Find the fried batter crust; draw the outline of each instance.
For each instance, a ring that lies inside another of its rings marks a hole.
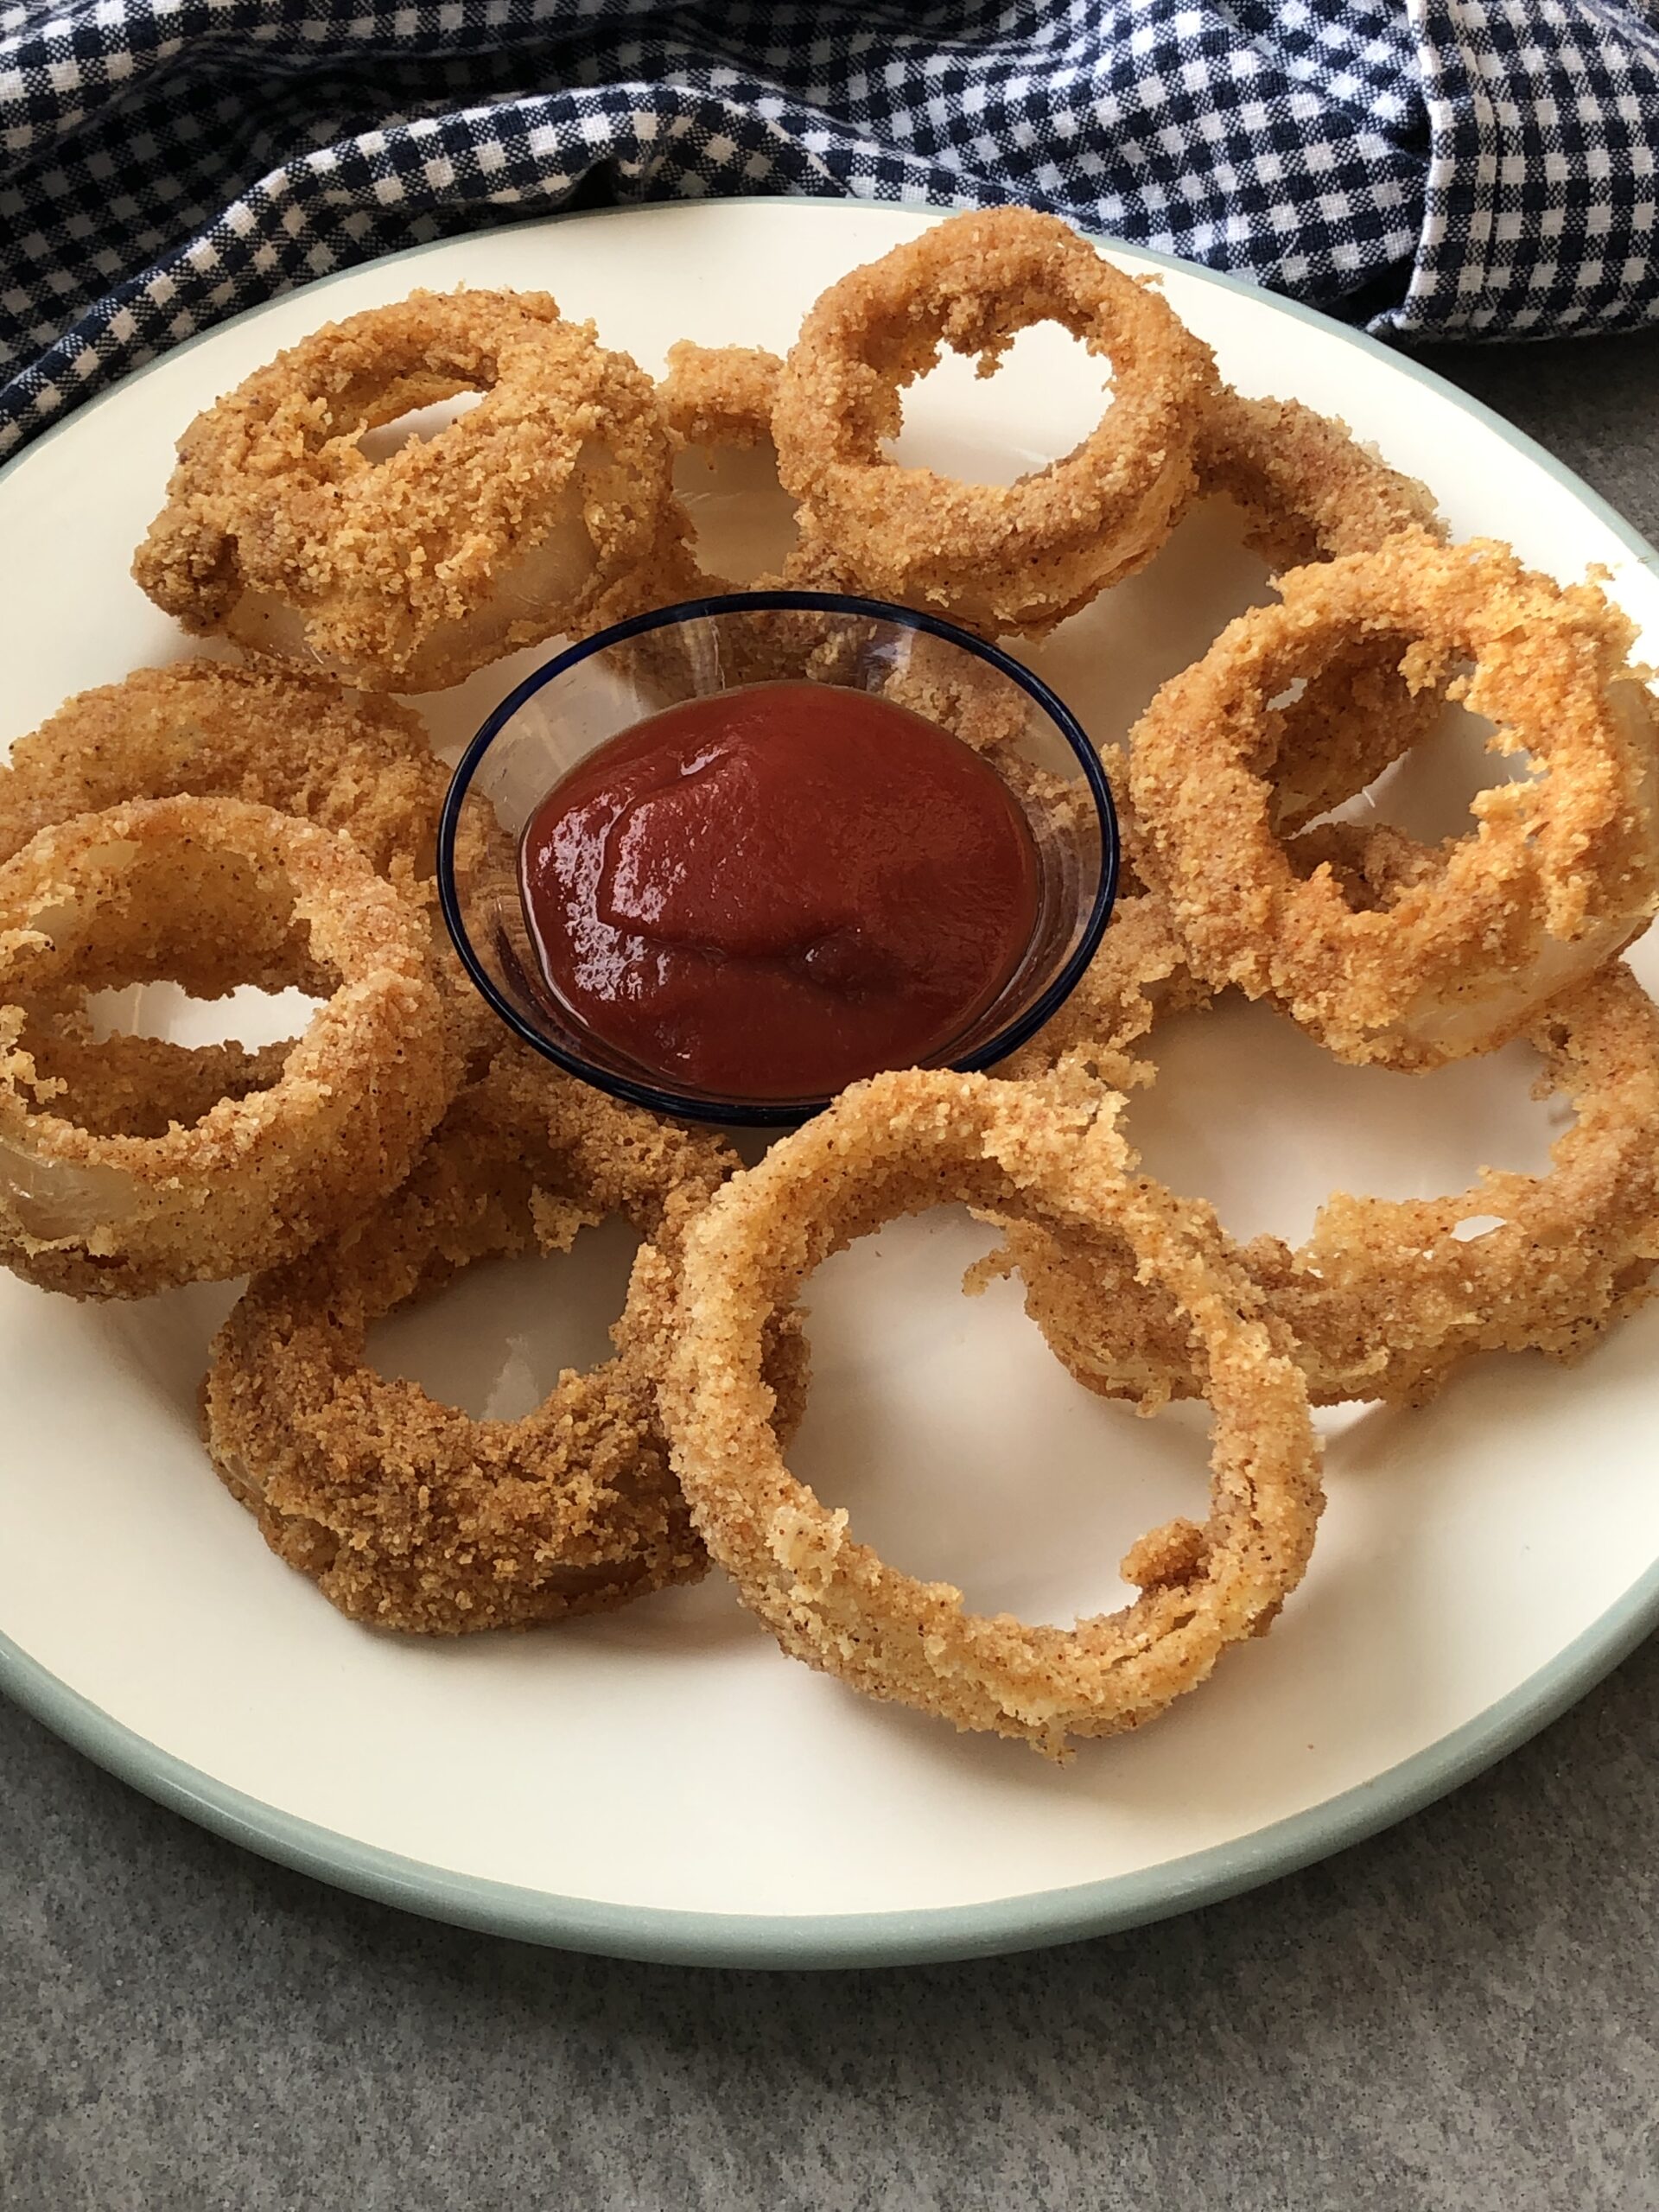
[[[649,379],[627,357],[600,348],[589,327],[566,323],[547,294],[461,290],[447,296],[423,292],[325,327],[278,356],[194,420],[181,439],[166,504],[134,558],[134,575],[151,598],[196,634],[223,631],[247,647],[316,666],[367,690],[421,690],[446,687],[502,655],[566,629],[655,543],[669,490],[669,446]],[[485,397],[429,441],[412,440],[376,464],[359,448],[363,432],[468,390]]]
[[[697,1578],[708,1563],[669,1465],[655,1402],[685,1229],[737,1162],[721,1139],[685,1131],[602,1096],[513,1046],[455,1103],[404,1185],[346,1235],[254,1281],[216,1339],[202,1407],[210,1454],[226,1486],[257,1515],[270,1545],[350,1617],[409,1632],[444,1635],[518,1626],[620,1605],[645,1592]],[[546,1402],[519,1421],[474,1420],[365,1363],[365,1334],[372,1321],[492,1256],[567,1250],[581,1227],[620,1213],[645,1238],[611,1360],[587,1375],[567,1370]],[[801,1343],[792,1317],[772,1344],[771,1372],[792,1403],[804,1390]]]
[[[1623,950],[1659,906],[1659,735],[1653,699],[1626,661],[1632,626],[1592,585],[1562,589],[1490,541],[1445,548],[1422,534],[1400,533],[1376,550],[1290,572],[1281,581],[1284,603],[1240,616],[1198,664],[1164,686],[1132,735],[1129,781],[1141,839],[1136,864],[1164,895],[1196,973],[1271,1000],[1340,1058],[1413,1071],[1494,1047],[1524,1030],[1550,1000]],[[1279,738],[1272,703],[1297,677],[1319,672],[1353,639],[1405,639],[1402,670],[1414,689],[1448,679],[1447,693],[1499,724],[1493,749],[1530,753],[1544,773],[1480,793],[1472,835],[1408,854],[1410,841],[1385,828],[1357,862],[1382,884],[1382,896],[1356,912],[1341,872],[1325,861],[1303,878],[1276,833],[1272,766]]]
[[[810,311],[786,361],[772,417],[783,485],[804,505],[803,534],[870,593],[935,607],[976,628],[1041,632],[1151,559],[1196,491],[1195,442],[1216,384],[1209,352],[1180,323],[1154,289],[1122,274],[1059,219],[1007,207],[953,218],[831,285]],[[1098,427],[1068,455],[1006,487],[965,483],[887,460],[880,446],[899,430],[901,390],[935,365],[942,346],[978,356],[980,374],[988,375],[1020,328],[1056,320],[1113,367],[1112,400]]]
[[[1536,1094],[1563,1097],[1576,1117],[1554,1144],[1547,1175],[1489,1170],[1463,1193],[1402,1201],[1338,1192],[1325,1203],[1306,1242],[1295,1249],[1270,1234],[1255,1237],[1237,1255],[1267,1312],[1290,1332],[1314,1403],[1375,1399],[1419,1405],[1435,1395],[1459,1363],[1477,1352],[1535,1350],[1564,1363],[1582,1357],[1612,1325],[1651,1297],[1659,1249],[1659,1011],[1624,963],[1616,963],[1554,1002],[1529,1034],[1544,1060]],[[1202,1389],[1180,1316],[1135,1278],[1109,1240],[1015,1224],[984,1275],[1017,1269],[1026,1287],[1027,1310],[1071,1373],[1099,1394],[1154,1404]],[[1111,1033],[1122,1043],[1144,1037],[1154,1016],[1124,939],[1122,996],[1084,1027]],[[1141,1063],[1126,1078],[1151,1081],[1154,1069]]]
[[[137,1297],[182,1281],[223,1279],[297,1254],[400,1182],[453,1091],[453,1068],[423,923],[345,836],[238,800],[185,797],[131,803],[45,829],[0,869],[0,1262],[41,1286],[81,1296]],[[100,1135],[60,1113],[74,1103],[36,1064],[25,1042],[32,1007],[85,990],[167,976],[200,996],[216,996],[244,982],[275,989],[296,983],[325,999],[270,1088],[221,1099],[189,1128],[174,1122],[156,1136]]]
[[[349,836],[377,869],[418,904],[429,934],[435,976],[444,997],[458,1082],[495,1047],[499,1027],[461,970],[437,912],[434,879],[437,823],[450,777],[416,715],[396,701],[349,691],[327,680],[281,669],[199,660],[136,671],[120,682],[73,696],[37,730],[17,741],[0,773],[0,861],[12,856],[41,828],[134,798],[226,797],[270,807]],[[242,1096],[274,1081],[289,1047],[165,1046],[160,1039],[114,1037],[93,1044],[77,994],[67,1005],[36,1008],[29,1043],[41,1064],[71,1083],[75,1121],[102,1134],[162,1135],[172,1120],[189,1127],[221,1096]],[[475,810],[462,825],[463,842],[484,834]]]
[[[1247,1315],[1255,1297],[1210,1214],[1137,1176],[1115,1124],[1116,1097],[1094,1082],[1019,1084],[919,1071],[857,1084],[717,1195],[688,1237],[679,1340],[663,1401],[676,1465],[703,1540],[788,1653],[868,1694],[1027,1741],[1051,1757],[1064,1757],[1069,1738],[1115,1734],[1141,1724],[1205,1678],[1229,1643],[1265,1630],[1305,1568],[1323,1497],[1302,1378],[1270,1326]],[[767,1325],[823,1259],[887,1219],[954,1201],[1045,1224],[1089,1224],[1164,1287],[1195,1334],[1217,1421],[1208,1522],[1176,1521],[1147,1535],[1122,1564],[1141,1594],[1122,1611],[1079,1622],[1070,1630],[969,1614],[957,1588],[919,1581],[882,1562],[785,1466],[762,1360]]]

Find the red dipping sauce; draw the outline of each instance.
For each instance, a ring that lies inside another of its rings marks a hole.
[[[522,900],[549,985],[588,1027],[664,1085],[760,1103],[830,1094],[870,1073],[935,1058],[989,1005],[1014,971],[1033,933],[1039,909],[1039,855],[1019,805],[993,767],[938,726],[880,698],[821,683],[771,683],[690,701],[645,721],[595,749],[552,789],[527,824],[519,854]]]

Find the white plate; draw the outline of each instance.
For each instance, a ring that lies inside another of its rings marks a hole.
[[[1353,1840],[1462,1779],[1561,1709],[1659,1615],[1659,1487],[1652,1476],[1659,1312],[1634,1322],[1576,1372],[1527,1357],[1475,1363],[1425,1412],[1350,1408],[1328,1417],[1330,1506],[1311,1573],[1268,1640],[1228,1656],[1213,1681],[1141,1736],[1086,1748],[1068,1768],[866,1701],[782,1657],[720,1580],[542,1634],[421,1646],[352,1626],[270,1554],[200,1454],[193,1407],[207,1340],[232,1294],[203,1288],[134,1307],[74,1306],[0,1277],[0,1682],[51,1725],[140,1787],[280,1859],[435,1915],[531,1938],[642,1956],[792,1966],[988,1952],[1121,1925],[1237,1889]],[[130,552],[160,500],[174,437],[198,408],[320,321],[432,284],[543,286],[652,369],[677,336],[784,346],[821,287],[929,219],[887,207],[772,202],[657,208],[517,227],[379,263],[265,307],[175,353],[36,443],[0,480],[6,740],[81,687],[180,653],[182,641],[128,579]],[[1070,1382],[1003,1286],[974,1303],[954,1286],[983,1234],[955,1216],[906,1225],[834,1262],[811,1289],[817,1388],[795,1465],[900,1565],[961,1582],[972,1604],[1058,1620],[1117,1601],[1116,1561],[1134,1535],[1202,1496],[1202,1413],[1140,1423]],[[1170,1026],[1160,1081],[1132,1123],[1156,1170],[1217,1198],[1235,1228],[1300,1230],[1333,1184],[1398,1194],[1461,1187],[1479,1164],[1540,1165],[1550,1116],[1528,1098],[1524,1051],[1418,1080],[1339,1068],[1269,1016],[1235,1007]],[[1659,579],[1631,532],[1534,446],[1445,385],[1345,329],[1240,285],[1170,264],[1167,294],[1240,385],[1331,409],[1437,489],[1458,531],[1494,531],[1562,577],[1603,562],[1659,652]],[[487,1270],[384,1332],[379,1351],[482,1409],[518,1410],[561,1363],[592,1357],[615,1304],[626,1246],[602,1231],[565,1262]],[[1222,516],[1204,512],[1154,567],[1033,656],[1104,739],[1262,583]],[[1064,338],[1036,333],[990,386],[946,368],[913,396],[906,448],[1002,477],[1070,445],[1099,410],[1098,376]],[[454,746],[538,652],[428,704],[441,741]]]

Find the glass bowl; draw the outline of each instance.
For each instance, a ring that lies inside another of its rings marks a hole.
[[[1024,957],[998,996],[929,1064],[966,1071],[987,1069],[1027,1040],[1058,1007],[1085,969],[1110,915],[1120,845],[1112,798],[1097,755],[1076,719],[1045,684],[1000,649],[930,615],[880,601],[811,591],[774,591],[715,597],[664,608],[622,622],[563,652],[522,683],[486,721],[457,767],[441,820],[436,867],[442,911],[460,957],[480,992],[519,1037],[575,1076],[662,1114],[730,1125],[788,1126],[804,1122],[829,1103],[827,1096],[747,1098],[670,1087],[594,1033],[546,982],[522,910],[518,854],[524,828],[551,787],[594,748],[643,720],[692,697],[781,679],[836,684],[906,704],[984,753],[1015,795],[1037,846],[1039,877],[1038,919]]]

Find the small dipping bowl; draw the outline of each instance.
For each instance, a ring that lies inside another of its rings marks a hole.
[[[664,608],[622,622],[561,653],[521,683],[486,721],[457,767],[441,819],[436,868],[443,914],[461,958],[479,989],[518,1036],[565,1070],[607,1091],[671,1116],[730,1125],[798,1125],[830,1103],[827,1096],[749,1098],[666,1086],[567,1007],[545,979],[523,910],[518,868],[522,835],[551,788],[592,751],[639,722],[690,699],[780,680],[826,683],[880,696],[922,715],[977,750],[1001,775],[1020,807],[1038,852],[1038,918],[1023,957],[996,998],[928,1063],[968,1071],[989,1068],[1033,1036],[1073,989],[1096,950],[1109,915],[1118,873],[1119,835],[1110,792],[1097,755],[1075,717],[1043,683],[1005,652],[937,618],[884,602],[819,592],[779,591],[719,596]]]

